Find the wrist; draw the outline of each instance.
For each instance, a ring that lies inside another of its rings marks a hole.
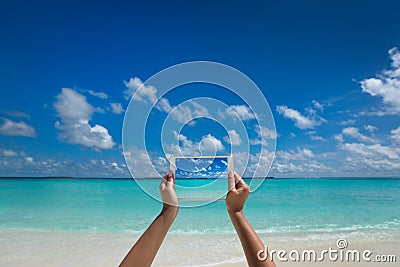
[[[164,204],[162,209],[161,214],[169,217],[175,218],[177,216],[178,212],[178,206],[174,206],[166,204]]]
[[[233,210],[228,210],[228,214],[232,217],[233,216],[237,217],[235,216],[243,216],[243,209],[239,210],[236,211],[234,210],[232,211]]]

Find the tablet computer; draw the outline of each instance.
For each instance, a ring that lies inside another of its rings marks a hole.
[[[170,156],[170,168],[173,172],[176,179],[212,179],[227,178],[229,171],[233,170],[233,159],[231,155],[227,156]]]

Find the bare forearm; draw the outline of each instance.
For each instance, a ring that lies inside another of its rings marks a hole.
[[[242,211],[238,212],[229,212],[229,215],[238,235],[245,253],[246,258],[248,263],[250,267],[257,267],[261,266],[266,267],[275,267],[274,263],[268,259],[264,261],[259,260],[257,256],[258,251],[265,249],[264,245],[250,224],[245,217]]]
[[[152,263],[163,241],[177,214],[178,210],[176,207],[171,207],[167,208],[163,208],[161,212],[139,239],[131,249],[120,265],[121,267],[138,266],[151,266]]]

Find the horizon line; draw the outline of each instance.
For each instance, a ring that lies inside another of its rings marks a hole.
[[[0,176],[0,179],[38,179],[61,180],[119,180],[154,180],[161,179],[161,177],[148,177],[144,178],[122,177],[85,177],[63,176]],[[266,177],[255,177],[251,178],[247,177],[243,177],[243,179],[263,179],[268,180],[275,179],[400,179],[400,176],[334,176],[316,177],[318,176],[312,177],[277,177],[270,176]],[[223,177],[218,178],[176,178],[176,180],[207,180],[228,179]]]

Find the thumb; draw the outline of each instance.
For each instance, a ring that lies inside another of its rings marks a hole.
[[[172,189],[174,188],[175,180],[173,174],[173,172],[171,171],[169,171],[168,181],[167,182],[167,186],[165,187]]]
[[[233,171],[229,171],[228,174],[228,192],[233,191],[231,190],[235,189],[235,180],[234,173]]]

